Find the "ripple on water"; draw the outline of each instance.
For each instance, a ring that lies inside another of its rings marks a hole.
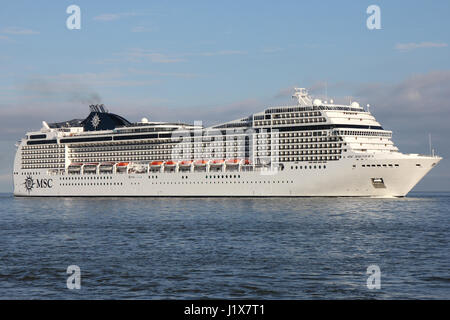
[[[284,299],[391,299],[446,299],[450,296],[449,249],[449,222],[450,194],[417,194],[401,199],[344,198],[229,199],[225,198],[185,199],[155,198],[97,198],[26,199],[0,194],[0,244],[0,298],[9,299],[113,299],[117,298],[134,299],[208,299],[215,298]],[[76,292],[66,288],[67,266],[74,264],[81,267],[82,290]],[[371,263],[381,266],[382,289],[378,291],[368,290],[366,269]]]

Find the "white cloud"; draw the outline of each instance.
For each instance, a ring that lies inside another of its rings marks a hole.
[[[198,54],[198,55],[203,56],[216,56],[233,55],[244,55],[248,53],[246,51],[234,50],[219,50],[221,51],[207,52],[203,52]],[[193,55],[195,55],[194,53]]]
[[[264,53],[275,53],[279,52],[284,51],[284,49],[279,47],[269,47],[267,48],[263,48],[262,51]]]
[[[132,28],[131,31],[132,32],[136,33],[151,32],[155,31],[155,28],[148,27],[142,26],[136,26]]]
[[[18,27],[8,27],[0,30],[1,33],[15,35],[29,35],[40,34],[38,33],[40,32],[29,29]]]
[[[448,43],[439,42],[441,43],[435,42],[426,42],[416,43],[412,42],[410,43],[400,43],[396,44],[395,48],[396,50],[405,51],[422,48],[439,48],[448,47]]]
[[[291,97],[293,95],[295,86],[288,86],[290,87],[283,88],[278,91],[273,98],[275,99]]]
[[[135,62],[149,61],[155,63],[171,63],[182,62],[186,60],[183,58],[172,56],[162,53],[149,50],[140,49],[136,48],[137,49],[132,49],[123,54],[128,60]]]
[[[94,17],[93,20],[106,22],[108,21],[112,21],[127,17],[139,15],[135,13],[104,13]]]
[[[140,75],[159,76],[167,77],[186,78],[197,78],[202,76],[203,75],[192,73],[172,72],[161,72],[149,70],[143,70],[139,69],[129,68],[128,71],[132,74]]]

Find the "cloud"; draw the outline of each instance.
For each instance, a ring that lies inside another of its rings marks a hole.
[[[262,51],[264,53],[275,53],[284,51],[284,49],[279,47],[270,47],[266,48],[263,48]]]
[[[0,40],[9,40],[9,37],[2,35],[0,35]]]
[[[137,16],[139,14],[133,13],[129,13],[125,12],[127,13],[105,13],[98,15],[93,18],[93,20],[97,21],[101,21],[105,22],[112,21],[127,17],[133,16]]]
[[[40,79],[50,81],[56,85],[65,85],[69,87],[77,83],[82,83],[94,87],[104,87],[143,86],[155,84],[155,81],[145,81],[129,79],[126,79],[124,74],[120,72],[112,71],[114,72],[109,72],[93,73],[89,72],[76,74],[60,74],[52,76],[45,76]]]
[[[131,31],[132,32],[136,33],[151,32],[155,31],[156,29],[154,28],[142,26],[136,26],[132,28]]]
[[[401,51],[407,51],[415,49],[424,48],[439,48],[448,47],[448,44],[443,42],[439,43],[435,42],[426,42],[416,43],[410,42],[412,43],[400,43],[396,44],[395,49]]]
[[[0,32],[4,34],[17,35],[29,35],[40,34],[38,33],[40,32],[29,29],[18,27],[8,27],[0,30]]]
[[[174,56],[173,56],[158,52],[136,48],[127,51],[121,55],[125,56],[129,61],[136,62],[149,61],[153,63],[174,63],[186,61],[184,60],[186,59]]]
[[[288,86],[290,87],[283,88],[278,91],[274,96],[273,98],[275,99],[291,97],[293,95],[295,86]]]
[[[129,87],[148,86],[153,85],[159,81],[155,80],[141,80],[127,79],[124,74],[117,72],[106,72],[104,73],[91,73],[69,74],[47,75],[36,75],[28,78],[22,85],[22,96],[26,99],[31,100],[38,99],[39,101],[62,102],[71,102],[85,104],[100,103],[102,99],[97,89],[104,88]]]
[[[194,73],[190,73],[172,72],[163,72],[148,70],[137,69],[133,68],[129,68],[128,71],[131,74],[142,75],[155,76],[170,77],[181,78],[185,78],[189,79],[201,77],[202,75]]]
[[[217,56],[234,55],[244,55],[248,53],[246,51],[234,50],[221,50],[219,51],[198,53],[198,55],[203,56]],[[193,54],[191,55],[195,55],[197,54]]]
[[[153,50],[138,48],[131,48],[124,52],[114,53],[115,56],[119,57],[123,57],[126,61],[130,62],[139,63],[145,62],[158,63],[175,63],[186,62],[188,57],[208,57],[221,56],[240,55],[244,55],[248,53],[246,51],[234,50],[225,50],[190,53],[183,53],[169,54]],[[116,58],[110,59],[106,58],[96,62],[100,64],[111,63],[116,63],[121,60]]]
[[[405,116],[434,113],[446,112],[450,112],[449,104],[450,100],[450,70],[444,70],[442,71],[434,71],[423,74],[414,74],[399,83],[394,84],[378,83],[370,83],[359,86],[355,93],[355,96],[363,97],[376,100],[380,105],[380,107],[385,109],[390,112],[401,113]]]

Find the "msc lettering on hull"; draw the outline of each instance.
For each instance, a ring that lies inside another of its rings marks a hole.
[[[36,183],[36,187],[39,188],[52,188],[52,179],[42,179],[38,180],[37,178]]]
[[[26,189],[28,192],[29,194],[33,189],[34,188],[52,188],[53,184],[53,179],[38,179],[34,180],[31,176],[27,176],[25,180],[24,185]]]

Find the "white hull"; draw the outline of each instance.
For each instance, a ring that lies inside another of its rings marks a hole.
[[[14,196],[59,196],[66,197],[81,196],[144,197],[148,196],[211,197],[297,197],[322,196],[404,197],[442,158],[399,154],[392,155],[378,155],[366,160],[357,160],[351,157],[337,162],[319,163],[309,163],[306,170],[303,164],[289,164],[283,171],[273,172],[269,171],[241,172],[186,172],[130,174],[92,174],[70,175],[47,175],[46,170],[36,170],[32,173],[20,172],[14,176]],[[383,185],[374,185],[373,180],[381,178]],[[34,180],[27,187],[25,181],[28,176]]]

